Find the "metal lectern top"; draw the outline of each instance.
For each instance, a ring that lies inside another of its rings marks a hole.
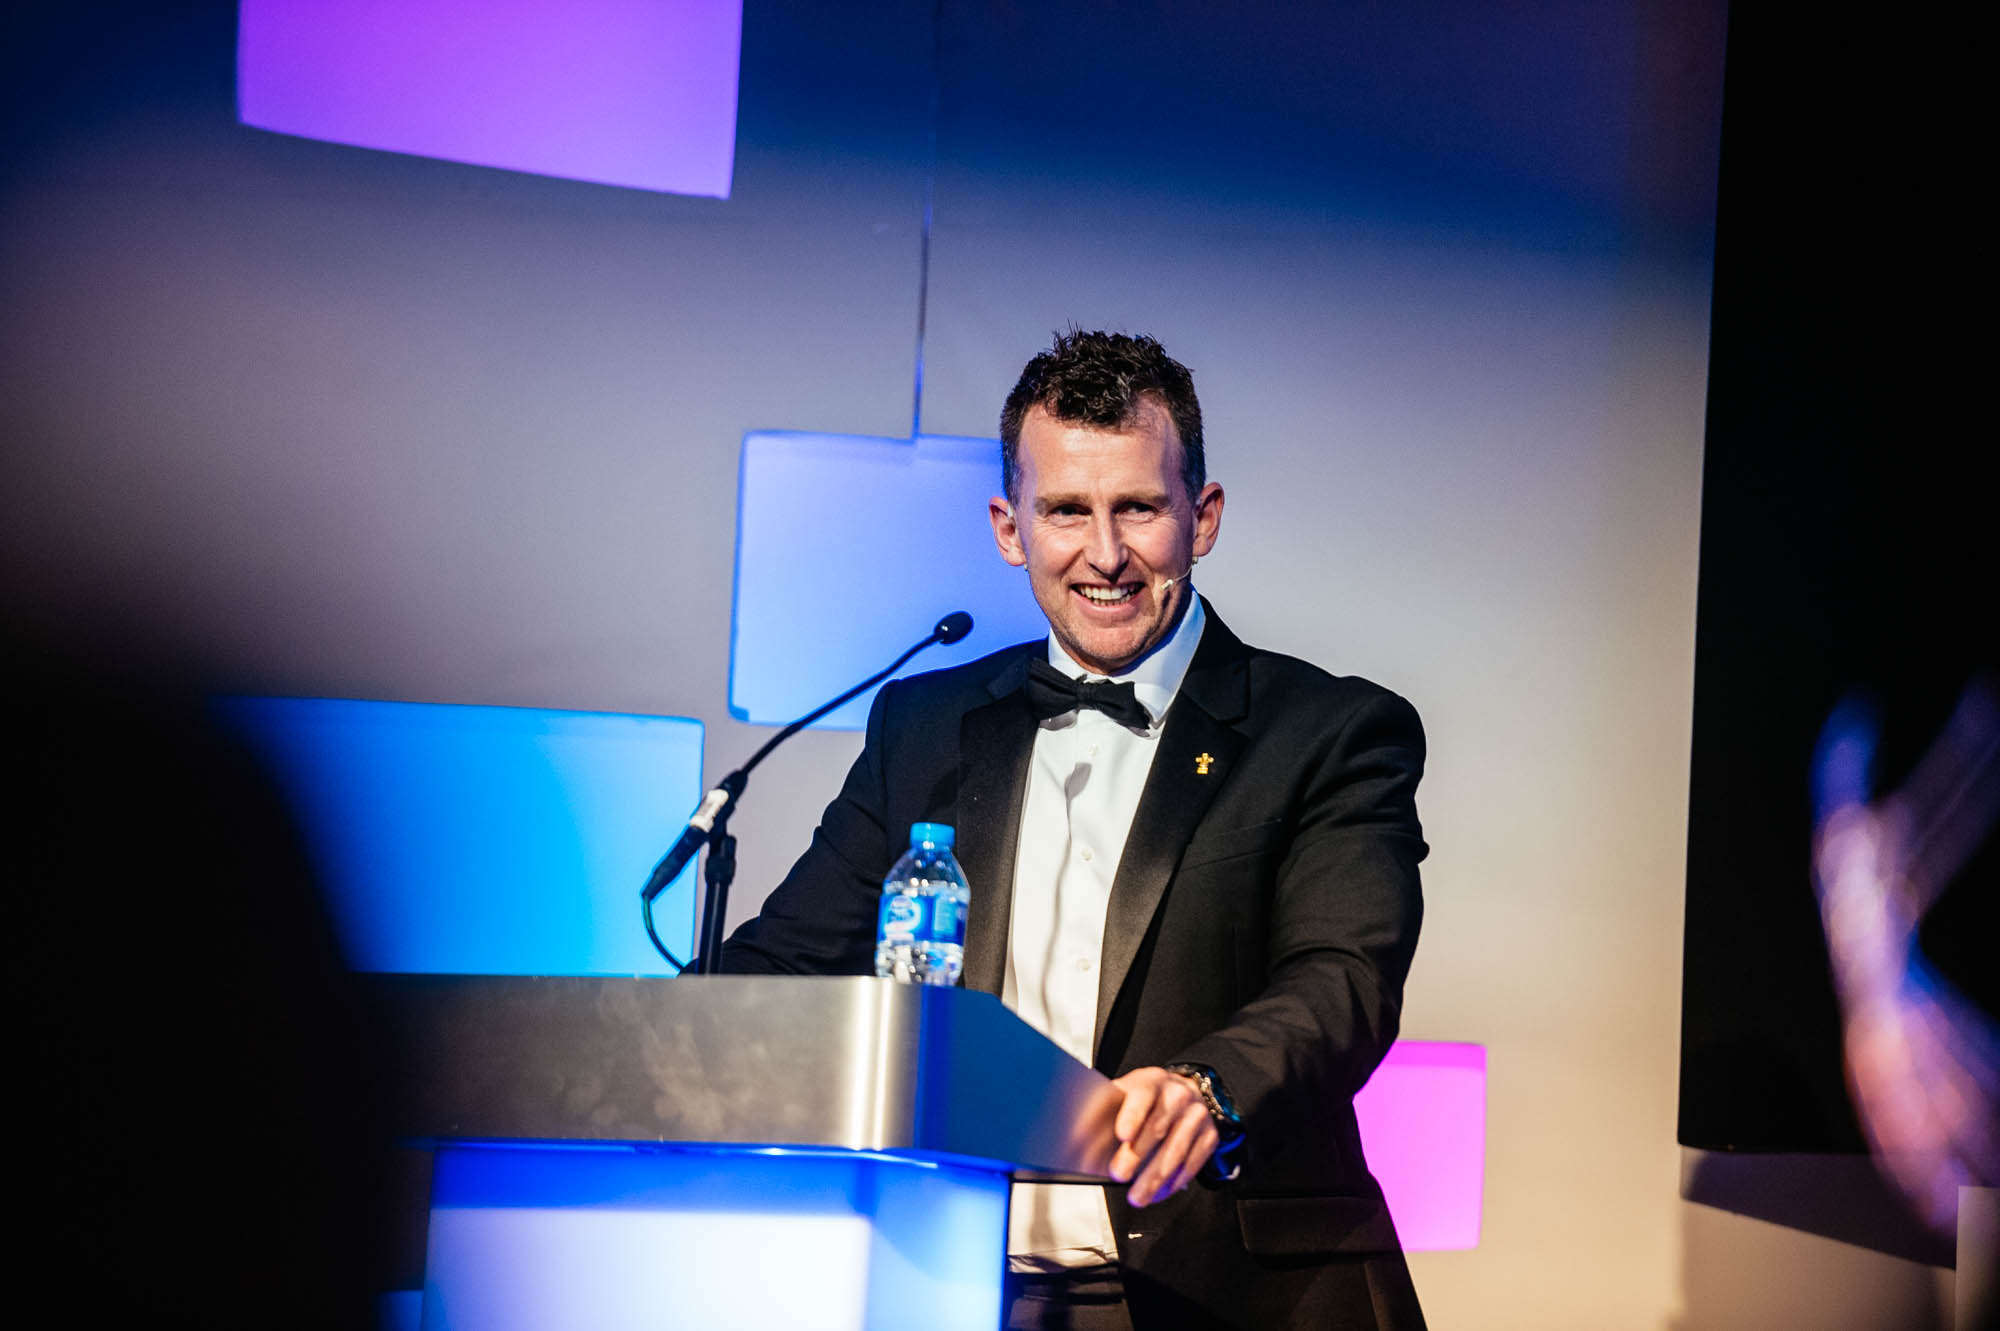
[[[978,1160],[1025,1176],[1103,1179],[1113,1146],[1111,1125],[1121,1096],[1105,1077],[1072,1058],[989,995],[962,989],[905,985],[871,978],[711,977],[697,979],[377,975],[368,977],[403,1053],[404,1132],[418,1139],[816,1147]]]

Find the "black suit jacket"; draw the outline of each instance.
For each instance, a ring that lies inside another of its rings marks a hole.
[[[1213,1066],[1245,1116],[1249,1135],[1242,1177],[1228,1186],[1197,1187],[1135,1212],[1115,1187],[1108,1193],[1135,1319],[1166,1324],[1420,1326],[1392,1225],[1362,1156],[1351,1100],[1393,1041],[1421,914],[1418,865],[1426,850],[1413,802],[1425,755],[1420,721],[1405,700],[1362,679],[1334,677],[1302,661],[1244,646],[1211,610],[1193,662],[1168,715],[1109,899],[1102,949],[1094,1065],[1108,1075],[1181,1060]],[[724,947],[727,971],[871,974],[880,882],[918,821],[950,822],[973,893],[963,983],[998,994],[1004,974],[1016,841],[1036,727],[1021,686],[1040,641],[885,686],[874,703],[864,749],[804,855],[762,908]]]

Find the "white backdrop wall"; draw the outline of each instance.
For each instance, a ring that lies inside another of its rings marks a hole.
[[[911,424],[927,177],[934,181],[922,428],[987,436],[1020,363],[1067,322],[1153,332],[1196,371],[1227,517],[1199,584],[1243,637],[1404,691],[1429,726],[1427,925],[1407,997],[1406,1035],[1486,1044],[1492,1074],[1485,1235],[1479,1250],[1412,1261],[1436,1327],[1884,1325],[1935,1299],[1934,1272],[1679,1201],[1675,1062],[1696,548],[1722,41],[1721,5],[1372,6],[1231,8],[1182,2],[881,4],[864,17],[789,0],[747,3],[735,189],[727,201],[648,195],[260,135],[230,120],[231,6],[47,21],[0,198],[0,372],[5,381],[0,550],[13,603],[114,628],[240,690],[667,713],[705,722],[711,772],[737,763],[767,735],[725,711],[737,445],[755,428],[905,435]],[[853,733],[807,733],[762,771],[744,814],[738,917],[783,873],[859,745]]]

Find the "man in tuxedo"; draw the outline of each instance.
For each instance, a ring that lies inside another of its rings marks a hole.
[[[1193,564],[1216,546],[1225,494],[1206,478],[1200,410],[1189,373],[1150,338],[1073,331],[1029,363],[1002,411],[1004,490],[988,512],[1001,558],[1025,570],[1051,635],[970,664],[885,685],[870,714],[864,750],[794,870],[725,947],[725,970],[779,973],[870,973],[881,881],[917,821],[953,823],[972,894],[963,983],[989,992],[1124,1090],[1111,1172],[1121,1185],[1017,1185],[1010,1217],[1009,1327],[1422,1327],[1422,1316],[1380,1191],[1363,1162],[1351,1100],[1393,1041],[1421,914],[1418,865],[1426,849],[1413,803],[1425,746],[1414,709],[1386,689],[1242,644],[1190,585]]]

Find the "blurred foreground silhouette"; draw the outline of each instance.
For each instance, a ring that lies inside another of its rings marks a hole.
[[[1921,944],[1924,921],[2000,821],[2000,697],[1990,680],[1975,680],[1943,729],[1896,790],[1877,796],[1873,774],[1881,723],[1869,702],[1851,698],[1836,709],[1821,735],[1815,762],[1814,874],[1843,1023],[1845,1069],[1864,1130],[1880,1168],[1934,1231],[1946,1236],[1956,1231],[1961,1186],[2000,1186],[2000,1021],[1938,967]],[[1968,948],[1992,965],[1991,933]],[[1991,898],[1991,883],[1970,883],[1963,888]],[[1989,900],[1969,919],[1990,918]]]
[[[22,794],[10,802],[9,841],[26,859],[17,884],[14,1017],[20,1039],[14,1133],[33,1228],[21,1263],[62,1309],[56,1320],[83,1325],[143,1324],[182,1312],[211,1327],[372,1327],[382,1282],[387,1148],[386,1078],[299,843],[283,809],[253,763],[210,726],[196,694],[119,661],[115,646],[80,650],[21,644],[0,671],[12,700]]]

